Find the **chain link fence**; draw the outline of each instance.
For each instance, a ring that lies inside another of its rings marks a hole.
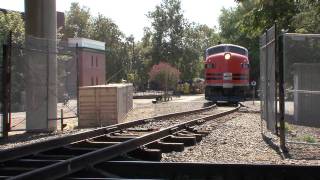
[[[320,85],[319,81],[320,75],[320,34],[297,34],[287,33],[283,35],[283,48],[284,70],[285,104],[286,137],[288,143],[312,144],[320,142],[320,113],[319,109],[320,105]]]
[[[23,131],[34,126],[44,129],[60,129],[62,124],[60,122],[62,116],[69,121],[77,121],[77,86],[78,76],[76,47],[69,47],[67,41],[59,41],[32,37],[28,37],[24,44],[12,44],[11,49],[11,108],[10,131]],[[27,121],[27,119],[45,119],[40,121]],[[33,123],[43,123],[41,125]]]

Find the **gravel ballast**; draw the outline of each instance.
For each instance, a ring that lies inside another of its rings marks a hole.
[[[214,107],[216,108],[211,108],[205,111],[201,112],[194,113],[182,116],[174,117],[169,118],[161,120],[151,121],[149,123],[137,126],[139,127],[137,128],[150,129],[158,129],[165,128],[182,123],[188,121],[204,117],[211,115],[216,114],[229,110],[233,109],[235,107],[222,107],[224,108],[218,107]]]
[[[163,115],[178,112],[193,110],[201,108],[203,108],[205,104],[204,103],[203,101],[180,102],[175,100],[166,102],[161,102],[154,104],[153,104],[151,99],[144,100],[140,100],[138,99],[134,101],[134,106],[133,110],[129,112],[125,120],[126,121],[130,121],[138,119],[147,118],[155,116]]]
[[[233,163],[256,164],[292,164],[315,165],[320,165],[320,160],[299,160],[287,158],[283,158],[282,153],[277,150],[279,149],[274,149],[262,138],[260,126],[261,124],[260,114],[254,113],[241,113],[237,112],[227,116],[205,123],[202,128],[211,130],[211,133],[206,137],[196,146],[188,147],[182,152],[176,152],[165,154],[164,153],[162,161],[167,162],[188,162]],[[273,137],[277,141],[277,137]],[[320,157],[320,153],[316,156]]]
[[[288,144],[289,152],[286,157],[277,149],[279,139],[275,136],[270,136],[276,146],[269,146],[268,140],[262,138],[261,131],[260,106],[258,102],[253,105],[252,101],[243,103],[249,108],[244,108],[244,110],[203,124],[202,128],[212,132],[207,136],[196,146],[186,147],[184,152],[176,152],[164,154],[162,161],[169,162],[201,162],[224,163],[283,164],[320,165],[320,146],[308,146],[304,145]],[[148,118],[154,116],[202,108],[205,102],[201,96],[197,96],[190,102],[175,100],[163,103],[152,104],[150,100],[140,100],[135,102],[134,109],[126,116],[126,121],[130,121],[139,119]],[[91,130],[92,129],[73,129],[71,128],[63,132],[58,131],[53,133],[28,133],[11,135],[9,139],[0,141],[0,150],[11,148],[31,143],[39,142],[80,132]],[[299,136],[299,132],[305,132],[305,127],[294,127],[291,131]],[[316,133],[320,131],[311,129],[307,132]],[[163,126],[167,127],[169,123],[162,123],[159,127]],[[174,118],[169,124],[177,123]],[[218,107],[220,111],[224,107]],[[319,133],[314,136],[318,138]],[[189,119],[193,116],[188,116]]]
[[[177,112],[193,110],[201,108],[205,105],[203,101],[198,101],[199,97],[201,100],[202,96],[190,96],[193,101],[187,103],[182,100],[187,98],[174,98],[173,101],[157,103],[158,104],[152,104],[152,99],[138,100],[134,100],[134,108],[128,114],[125,120],[126,122],[145,118]],[[24,131],[20,131],[16,132],[17,131],[10,132],[9,138],[0,140],[0,150],[3,150],[13,148],[24,145],[31,144],[48,140],[60,137],[67,136],[74,134],[91,130],[96,128],[91,128],[77,129],[77,119],[71,119],[64,122],[68,125],[63,132],[59,131],[52,132],[48,133],[25,133]]]

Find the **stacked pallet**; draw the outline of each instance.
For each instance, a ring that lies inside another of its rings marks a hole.
[[[88,86],[79,88],[79,116],[78,127],[97,127],[110,125],[124,122],[124,119],[133,106],[133,88],[132,84],[110,84],[106,85]]]

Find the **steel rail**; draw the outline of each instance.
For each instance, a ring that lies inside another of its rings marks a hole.
[[[59,162],[54,164],[30,171],[10,178],[11,179],[35,179],[40,177],[43,179],[55,179],[60,178],[80,170],[87,167],[91,167],[98,163],[104,162],[120,155],[127,153],[136,149],[144,145],[155,141],[156,140],[161,139],[165,137],[188,127],[204,123],[204,122],[227,115],[236,111],[241,107],[239,105],[231,110],[220,113],[199,118],[182,123],[154,132],[114,145],[93,151],[82,155]]]
[[[0,162],[4,162],[10,160],[15,159],[29,155],[36,154],[45,151],[60,147],[71,143],[81,141],[87,139],[93,138],[99,136],[119,130],[132,127],[143,124],[147,122],[160,120],[163,119],[182,115],[195,113],[207,110],[216,107],[216,105],[212,105],[207,107],[194,110],[168,114],[164,115],[156,116],[152,117],[133,121],[104,127],[92,130],[85,132],[78,133],[71,135],[63,137],[54,138],[49,140],[21,146],[14,148],[0,151]]]

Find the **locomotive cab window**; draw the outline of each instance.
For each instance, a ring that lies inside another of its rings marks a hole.
[[[228,49],[230,52],[240,54],[246,56],[248,56],[248,54],[246,50],[242,48],[234,46],[229,46]]]
[[[225,52],[225,47],[223,46],[217,46],[219,47],[214,47],[207,50],[206,54],[206,58],[207,57],[214,54]]]

